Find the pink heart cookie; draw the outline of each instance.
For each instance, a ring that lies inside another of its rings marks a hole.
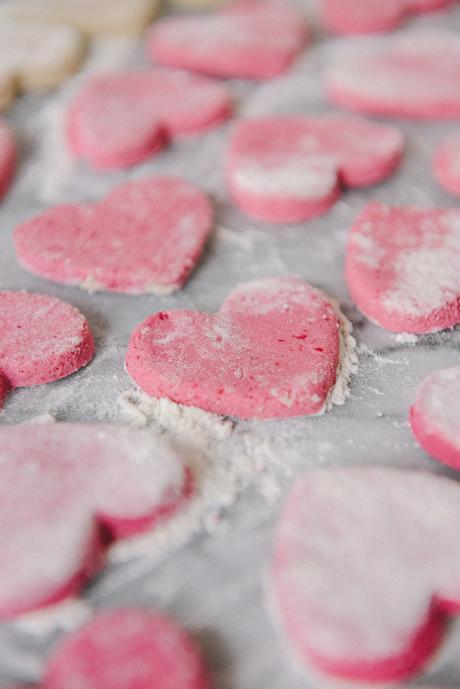
[[[0,373],[12,387],[28,386],[51,382],[72,374],[88,363],[94,355],[94,341],[86,319],[76,308],[57,298],[37,293],[0,291],[0,330],[2,334],[0,342]]]
[[[171,292],[183,284],[196,264],[212,227],[212,208],[205,194],[185,180],[169,177],[154,177],[126,183],[117,188],[98,204],[77,204],[57,206],[17,227],[14,233],[14,241],[19,260],[30,271],[53,281],[76,285],[89,290],[103,290],[139,294],[155,292]]]
[[[153,527],[160,518],[178,508],[186,493],[186,473],[183,463],[171,448],[149,431],[137,431],[123,426],[59,423],[42,425],[0,426],[0,441],[2,460],[0,467],[0,532],[3,550],[2,576],[0,582],[0,618],[7,618],[54,603],[77,592],[103,563],[105,545],[113,539],[126,537]]]
[[[84,626],[72,633],[60,643],[46,664],[42,689],[68,689],[72,686],[88,689],[210,689],[211,685],[201,652],[194,640],[170,619],[148,611],[132,609],[122,609],[100,613]]]
[[[456,131],[442,142],[437,148],[434,159],[434,173],[439,183],[448,191],[456,195],[460,195],[460,167],[459,163],[460,151],[460,132]]]
[[[460,436],[458,420],[458,401],[460,397],[460,367],[454,367],[434,372],[425,379],[418,390],[415,404],[410,409],[410,420],[413,433],[421,445],[430,456],[439,461],[460,470]]]
[[[460,116],[460,38],[455,34],[439,31],[424,32],[414,31],[389,39],[384,46],[362,48],[354,52],[341,54],[326,75],[326,85],[330,99],[340,106],[367,113],[400,117],[436,119],[456,118]]]
[[[243,120],[236,125],[230,144],[228,166],[230,187],[235,202],[249,215],[271,222],[298,222],[324,212],[333,204],[340,194],[340,186],[357,187],[373,184],[387,177],[400,162],[404,144],[402,134],[395,128],[370,122],[354,116],[328,114],[315,117],[280,116]]]
[[[100,170],[122,168],[134,165],[149,157],[163,147],[167,141],[176,136],[198,132],[216,125],[229,117],[232,109],[230,95],[227,87],[209,79],[179,71],[159,68],[146,71],[121,72],[96,76],[88,80],[71,105],[68,114],[68,138],[70,147],[76,157],[83,158],[92,168]]]
[[[220,77],[258,79],[274,77],[286,70],[305,45],[308,33],[305,18],[288,0],[241,0],[211,15],[195,17],[182,16],[162,19],[154,24],[148,40],[148,53],[155,62],[171,66],[192,70]]]
[[[150,395],[219,414],[247,418],[287,417],[322,413],[327,405],[334,387],[340,378],[342,337],[339,317],[325,294],[299,279],[282,278],[255,281],[243,284],[231,293],[217,314],[178,310],[158,313],[148,318],[133,331],[128,348],[126,362],[128,372],[139,386]]]
[[[347,284],[352,297],[359,309],[374,322],[391,331],[422,334],[439,331],[453,326],[460,322],[460,211],[456,209],[427,209],[408,207],[392,207],[377,203],[369,203],[355,222],[350,234],[347,248],[345,269]]]
[[[16,160],[16,149],[14,137],[12,132],[6,123],[2,120],[0,120],[0,198],[5,194],[10,183],[14,171]]]
[[[374,467],[351,467],[310,471],[296,483],[289,497],[278,528],[270,580],[271,603],[291,648],[306,670],[351,681],[382,682],[402,681],[421,670],[439,646],[445,631],[448,614],[460,612],[460,551],[458,543],[460,524],[460,486],[455,482],[429,473]]]
[[[377,0],[322,0],[321,8],[323,20],[327,28],[332,31],[345,34],[354,33],[362,33],[386,31],[394,28],[404,21],[408,15],[442,9],[452,4],[452,0],[387,0],[383,1]]]

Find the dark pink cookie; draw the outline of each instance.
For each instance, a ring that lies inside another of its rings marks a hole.
[[[231,138],[228,164],[230,188],[236,203],[249,215],[273,222],[294,222],[304,220],[327,210],[339,196],[341,184],[351,187],[370,185],[381,180],[391,173],[399,163],[403,149],[403,135],[395,128],[370,122],[354,116],[328,114],[316,117],[281,116],[244,120],[237,125]]]
[[[354,224],[350,234],[346,256],[346,279],[350,293],[357,306],[370,319],[388,330],[420,334],[434,332],[451,327],[460,322],[460,211],[456,209],[426,209],[406,207],[392,207],[376,203],[369,203]]]
[[[90,361],[94,353],[94,341],[86,319],[77,309],[62,300],[50,296],[20,291],[22,292],[0,292],[0,372],[13,387],[27,386],[51,382],[72,374]]]
[[[325,294],[295,277],[255,281],[244,284],[231,293],[217,314],[178,310],[158,313],[148,318],[135,329],[129,344],[126,362],[128,372],[144,391],[157,398],[168,398],[177,403],[198,407],[210,412],[244,418],[287,417],[320,413],[324,410],[341,371],[343,348],[339,318]]]
[[[326,79],[327,90],[332,101],[341,106],[362,112],[400,117],[437,119],[456,118],[460,116],[460,37],[451,33],[438,31],[427,32],[413,31],[388,40],[384,47],[369,48],[342,54],[328,73]]]
[[[98,204],[57,206],[22,224],[15,230],[14,239],[16,250],[21,263],[32,272],[54,281],[76,285],[91,290],[106,290],[136,294],[156,292],[169,292],[179,288],[185,281],[196,264],[212,227],[212,208],[205,194],[184,179],[165,177],[154,177],[126,183],[117,188]]]
[[[361,33],[385,31],[392,29],[399,25],[408,15],[436,10],[452,5],[452,0],[383,0],[329,0],[322,0],[322,17],[327,28],[338,33]]]
[[[11,130],[3,120],[0,120],[0,198],[5,194],[12,178],[16,160],[16,150],[15,141]]]
[[[43,683],[43,689],[129,689],[210,689],[211,684],[200,649],[189,635],[168,618],[146,611],[131,609],[124,609],[102,613],[70,635],[59,644],[46,665]]]
[[[418,391],[416,401],[410,411],[411,426],[415,436],[423,448],[435,459],[460,470],[460,436],[458,408],[460,397],[460,366],[437,371],[428,376],[423,382]]]
[[[457,131],[444,140],[438,147],[434,159],[434,172],[437,179],[444,188],[455,195],[460,195],[460,132]]]
[[[128,536],[154,526],[159,519],[177,508],[186,493],[186,473],[183,463],[172,449],[152,433],[113,425],[59,424],[0,426],[1,461],[0,466],[0,531],[3,553],[0,587],[0,617],[7,618],[56,602],[78,591],[87,580],[103,563],[104,548],[108,541]]]
[[[437,649],[445,632],[448,613],[460,613],[460,550],[458,539],[460,524],[460,486],[455,482],[432,474],[373,467],[350,467],[322,471],[312,470],[296,483],[288,499],[278,530],[270,581],[271,602],[290,646],[306,670],[355,682],[400,682],[421,670]]]
[[[132,166],[149,157],[173,137],[200,131],[216,125],[231,115],[231,103],[229,91],[225,86],[206,78],[178,71],[158,68],[147,71],[138,71],[115,73],[97,76],[88,80],[71,105],[68,116],[68,137],[70,146],[75,156],[85,159],[93,168],[102,170]]]
[[[193,70],[221,77],[258,79],[274,77],[286,70],[305,45],[307,38],[307,28],[304,16],[287,0],[241,0],[211,15],[195,17],[182,16],[163,19],[155,23],[148,40],[148,52],[153,60],[166,65]]]

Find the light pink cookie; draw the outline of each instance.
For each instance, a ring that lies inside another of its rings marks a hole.
[[[212,208],[205,194],[185,180],[169,177],[153,177],[127,183],[117,188],[98,204],[74,204],[55,207],[19,226],[14,233],[14,241],[19,260],[31,272],[54,281],[76,285],[91,290],[105,290],[138,294],[156,292],[169,292],[179,288],[185,281],[197,262],[212,227]]]
[[[457,131],[445,139],[437,148],[434,159],[433,167],[436,178],[443,187],[450,192],[456,195],[460,195],[460,132]]]
[[[16,149],[14,137],[12,131],[4,121],[0,119],[0,198],[5,194],[11,181],[16,161]]]
[[[221,77],[257,79],[274,77],[286,70],[305,45],[307,38],[307,28],[304,15],[286,0],[240,0],[211,15],[195,17],[183,16],[168,18],[156,22],[150,33],[148,41],[148,52],[152,60],[162,64],[201,72]]]
[[[340,106],[367,113],[400,117],[438,119],[456,118],[460,116],[460,38],[455,34],[439,31],[424,32],[414,31],[388,40],[385,46],[362,48],[357,51],[340,55],[326,76],[326,85],[330,99]]]
[[[201,408],[210,412],[244,418],[287,417],[322,413],[336,382],[341,362],[341,338],[339,318],[325,294],[295,277],[246,282],[231,293],[217,314],[178,310],[158,313],[148,318],[135,329],[129,343],[126,362],[128,372],[144,391],[157,398],[168,398],[177,403]]]
[[[93,168],[101,170],[128,167],[136,164],[149,157],[165,145],[171,138],[200,131],[215,126],[230,116],[232,107],[228,89],[223,85],[206,78],[179,71],[159,68],[143,71],[122,72],[96,76],[88,80],[71,105],[68,115],[68,138],[70,147],[76,157],[84,158]]]
[[[391,173],[399,163],[404,146],[402,134],[395,128],[374,123],[349,115],[328,114],[315,117],[280,116],[243,120],[236,125],[230,144],[228,166],[230,187],[235,202],[249,215],[272,222],[297,222],[326,211],[340,195],[341,184],[348,187],[365,186],[378,182]]]
[[[452,0],[387,0],[383,2],[379,0],[322,0],[321,8],[323,20],[327,28],[332,31],[345,34],[354,33],[362,33],[386,31],[395,28],[410,15],[444,8],[452,4]]]
[[[94,353],[94,341],[86,319],[76,308],[57,298],[36,293],[7,291],[0,293],[0,372],[12,387],[28,386],[51,382],[72,374],[90,361]]]
[[[290,495],[278,529],[270,581],[273,606],[290,647],[306,670],[351,681],[390,682],[406,679],[422,669],[437,648],[446,630],[447,614],[460,612],[460,551],[458,540],[460,525],[460,488],[457,483],[432,474],[373,467],[350,467],[322,471],[312,470],[296,483]]]
[[[460,397],[460,366],[437,371],[425,378],[418,391],[416,401],[410,411],[410,420],[413,433],[423,448],[435,459],[460,470],[460,436],[458,408]]]
[[[408,207],[392,207],[377,203],[369,203],[356,221],[351,231],[347,248],[345,269],[348,288],[355,303],[364,314],[374,322],[391,331],[423,334],[455,326],[460,320],[460,211],[456,209],[427,209]]]
[[[200,649],[192,638],[170,619],[148,611],[132,609],[123,609],[102,613],[70,635],[59,644],[46,665],[43,682],[43,689],[69,689],[75,687],[90,689],[210,689],[211,684]]]
[[[179,507],[187,491],[187,476],[183,463],[172,449],[151,432],[133,430],[122,425],[59,424],[0,426],[0,443],[2,458],[0,465],[0,531],[3,553],[2,575],[0,581],[0,617],[6,618],[53,603],[77,592],[88,579],[103,563],[105,546],[113,539],[126,537],[155,526],[157,521]]]

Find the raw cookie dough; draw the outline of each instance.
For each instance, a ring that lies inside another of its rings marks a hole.
[[[351,295],[359,309],[374,322],[391,331],[421,334],[439,331],[453,326],[460,322],[460,210],[452,208],[440,209],[405,207],[394,207],[374,202],[368,204],[356,220],[349,236],[345,268],[347,284]]]
[[[0,198],[5,194],[10,184],[16,162],[16,148],[14,136],[12,131],[4,121],[0,118]]]
[[[207,196],[188,181],[173,177],[152,177],[125,183],[115,189],[98,204],[68,204],[54,207],[20,225],[14,232],[14,242],[18,257],[25,268],[38,275],[57,282],[77,285],[90,291],[101,290],[140,294],[155,292],[169,292],[181,287],[198,261],[212,227],[213,211]]]
[[[341,185],[350,187],[365,186],[378,182],[390,174],[400,162],[404,144],[402,135],[398,129],[370,122],[354,116],[335,114],[326,114],[315,117],[289,116],[277,116],[242,120],[236,124],[229,146],[228,165],[229,183],[234,200],[241,209],[251,216],[272,222],[299,222],[326,211],[341,194]]]
[[[71,27],[33,22],[23,22],[0,18],[0,109],[7,107],[18,92],[50,88],[55,87],[78,69],[84,54],[84,43],[80,34]]]
[[[11,16],[19,19],[36,20],[68,24],[87,34],[111,33],[122,34],[136,34],[142,32],[155,16],[160,6],[160,0],[29,0],[10,0],[4,8],[0,8],[0,22],[4,16]]]
[[[78,310],[66,302],[51,296],[21,291],[2,291],[0,297],[0,373],[12,387],[28,386],[51,382],[70,375],[85,365],[92,359],[94,352],[94,341],[86,319]]]
[[[441,142],[437,148],[433,162],[434,173],[439,183],[448,191],[460,197],[460,132],[456,131]]]
[[[325,294],[298,278],[278,278],[245,283],[231,292],[216,315],[188,310],[174,310],[153,314],[134,330],[129,343],[126,361],[127,370],[138,385],[149,395],[215,413],[243,418],[271,418],[318,414],[325,410],[330,395],[340,376],[343,348],[339,317]]]
[[[286,0],[240,0],[214,14],[192,17],[187,16],[167,17],[157,22],[151,31],[148,40],[148,53],[154,62],[170,66],[192,70],[220,77],[258,79],[275,77],[287,69],[306,44],[308,32],[304,15]]]
[[[339,106],[367,113],[419,119],[439,119],[458,118],[460,114],[460,37],[450,32],[413,30],[387,39],[384,45],[361,47],[357,49],[343,48],[332,67],[326,73],[326,86],[330,99]]]
[[[22,613],[54,603],[77,592],[102,565],[107,543],[154,527],[158,520],[178,508],[187,493],[187,474],[180,458],[167,444],[149,431],[138,431],[122,426],[99,424],[74,424],[59,423],[40,425],[0,425],[0,443],[2,460],[0,464],[0,532],[3,554],[0,588],[0,618],[10,618]]]
[[[306,671],[348,680],[353,687],[358,682],[400,682],[422,670],[440,644],[445,633],[448,614],[460,611],[460,547],[457,539],[460,526],[460,486],[447,478],[419,471],[407,471],[388,468],[356,466],[326,470],[311,470],[293,486],[279,524],[270,576],[270,603],[290,647]]]
[[[198,132],[217,125],[230,116],[232,108],[230,94],[226,86],[209,79],[176,70],[158,68],[142,71],[122,72],[96,76],[86,82],[71,105],[68,115],[68,133],[69,145],[75,156],[83,158],[91,167],[101,170],[127,167],[137,164],[155,153],[176,136]]]

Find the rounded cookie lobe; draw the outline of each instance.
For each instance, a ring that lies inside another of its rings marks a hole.
[[[456,469],[460,469],[460,436],[458,424],[458,411],[460,395],[460,367],[454,367],[434,372],[425,379],[418,390],[416,400],[410,411],[410,420],[413,433],[422,447],[431,457]]]
[[[453,326],[460,322],[460,212],[456,209],[431,209],[408,207],[393,207],[374,202],[367,205],[355,222],[350,233],[346,252],[345,273],[349,291],[358,308],[374,322],[391,331],[422,334],[439,331]]]
[[[16,149],[15,140],[12,131],[4,121],[0,119],[0,198],[4,196],[10,184],[13,174],[16,162]]]
[[[0,468],[0,533],[3,545],[4,562],[0,584],[0,618],[7,618],[54,603],[77,592],[103,563],[105,549],[108,543],[155,527],[159,521],[177,509],[189,491],[188,477],[181,459],[167,444],[149,431],[140,431],[116,425],[57,423],[59,424],[0,426],[0,444],[2,448],[2,462]]]
[[[250,215],[271,222],[299,222],[326,211],[340,195],[340,186],[358,187],[373,184],[388,176],[399,164],[404,146],[402,134],[395,128],[370,122],[358,117],[346,115],[326,114],[315,117],[287,116],[266,117],[242,120],[236,125],[230,142],[227,165],[230,188],[235,201],[241,209]]]
[[[325,294],[299,279],[281,278],[245,283],[231,293],[217,314],[175,310],[158,313],[148,318],[134,330],[129,343],[126,360],[127,370],[138,385],[150,395],[215,413],[243,418],[270,418],[317,414],[324,410],[329,396],[337,381],[342,343],[339,318]]]
[[[57,298],[46,295],[27,292],[0,291],[0,331],[2,335],[0,342],[0,372],[13,387],[28,386],[51,382],[70,375],[88,363],[94,355],[94,341],[86,319],[76,308]]]
[[[279,524],[270,575],[271,604],[291,649],[307,671],[351,681],[380,682],[402,681],[421,671],[438,647],[446,630],[447,615],[460,611],[460,551],[456,535],[460,524],[460,490],[457,483],[432,474],[374,467],[351,467],[307,472],[295,485],[289,496]],[[441,509],[427,509],[427,505],[442,505]]]
[[[154,177],[128,182],[115,189],[98,204],[75,204],[55,207],[17,227],[14,233],[14,243],[19,260],[30,271],[48,279],[66,284],[74,284],[91,291],[102,290],[139,294],[174,291],[183,284],[198,261],[212,227],[213,211],[207,195],[185,180],[172,177]]]
[[[439,183],[448,191],[456,195],[460,195],[460,167],[459,163],[460,151],[460,132],[456,131],[439,144],[434,157],[433,166],[434,173]]]

